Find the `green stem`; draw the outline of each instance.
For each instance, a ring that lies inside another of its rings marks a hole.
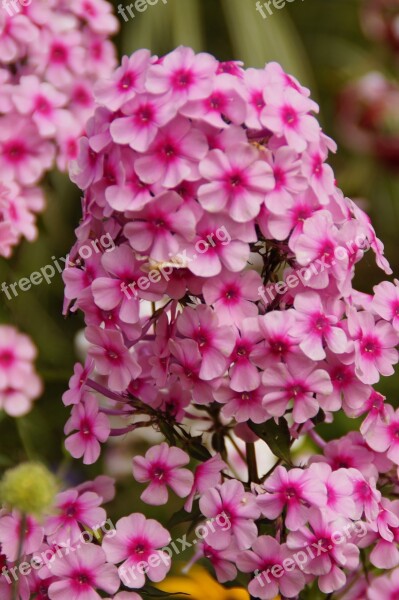
[[[21,561],[22,555],[23,545],[25,536],[25,532],[27,524],[27,519],[26,514],[22,514],[21,518],[19,536],[18,547],[18,551],[16,564],[19,566]],[[18,600],[19,584],[19,579],[16,579],[13,584],[12,600]]]
[[[246,442],[246,454],[248,469],[248,473],[249,483],[253,482],[255,483],[259,483],[258,471],[257,466],[255,447],[254,443],[250,443]]]

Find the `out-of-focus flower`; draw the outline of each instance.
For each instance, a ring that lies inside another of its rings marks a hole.
[[[118,22],[112,14],[111,4],[103,0],[77,0],[72,3],[56,0],[37,0],[18,4],[18,12],[4,5],[0,13],[0,83],[1,87],[0,112],[0,176],[2,183],[0,194],[0,256],[9,257],[13,248],[23,237],[31,241],[36,237],[35,215],[45,207],[39,184],[44,174],[56,164],[61,170],[65,170],[70,160],[76,158],[78,150],[78,139],[85,129],[85,124],[94,109],[93,86],[98,79],[110,73],[115,66],[115,50],[108,38],[118,30]]]
[[[349,83],[341,93],[338,102],[338,121],[342,138],[346,144],[357,152],[365,152],[374,156],[387,165],[396,169],[399,162],[399,119],[398,115],[399,87],[395,81],[389,79],[379,72],[372,72],[357,81]]]
[[[12,417],[19,417],[24,415],[30,411],[34,400],[39,397],[42,392],[42,383],[34,369],[33,362],[36,356],[37,351],[34,345],[28,336],[20,333],[13,327],[9,326],[0,326],[0,408]]]

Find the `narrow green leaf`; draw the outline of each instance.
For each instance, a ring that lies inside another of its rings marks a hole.
[[[193,503],[193,507],[191,512],[187,512],[183,507],[173,515],[170,519],[168,523],[168,527],[173,527],[182,523],[186,523],[195,520],[197,520],[201,513],[199,507],[199,499]]]
[[[266,442],[273,454],[287,463],[292,465],[290,450],[291,442],[291,438],[287,422],[284,418],[280,418],[277,424],[273,418],[264,423],[258,424],[249,421],[249,426],[253,432],[257,434],[259,438]]]
[[[148,585],[140,590],[140,594],[147,597],[152,598],[172,598],[175,596],[179,596],[181,595],[188,596],[188,594],[183,592],[166,592],[152,586]]]

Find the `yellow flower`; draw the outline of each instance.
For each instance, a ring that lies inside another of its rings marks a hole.
[[[181,592],[189,595],[188,600],[204,600],[205,597],[208,600],[251,600],[247,590],[243,588],[225,588],[214,579],[210,575],[204,568],[195,565],[189,572],[187,576],[171,576],[157,586],[162,590],[169,593],[174,593]],[[175,596],[181,600],[184,600],[184,596]],[[281,600],[279,596],[274,600]]]
[[[171,576],[157,586],[161,589],[169,593],[180,592],[191,595],[189,600],[203,600],[205,597],[208,600],[249,600],[250,596],[246,590],[242,588],[225,588],[212,578],[208,572],[203,568],[195,566],[190,570],[187,576]],[[184,596],[180,596],[180,600],[184,600]]]

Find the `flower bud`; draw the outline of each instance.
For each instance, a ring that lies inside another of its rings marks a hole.
[[[3,504],[11,509],[15,509],[25,514],[29,514],[39,516],[47,512],[53,502],[57,489],[57,485],[56,480],[52,473],[43,465],[39,463],[28,462],[6,471],[0,485],[0,498]]]

